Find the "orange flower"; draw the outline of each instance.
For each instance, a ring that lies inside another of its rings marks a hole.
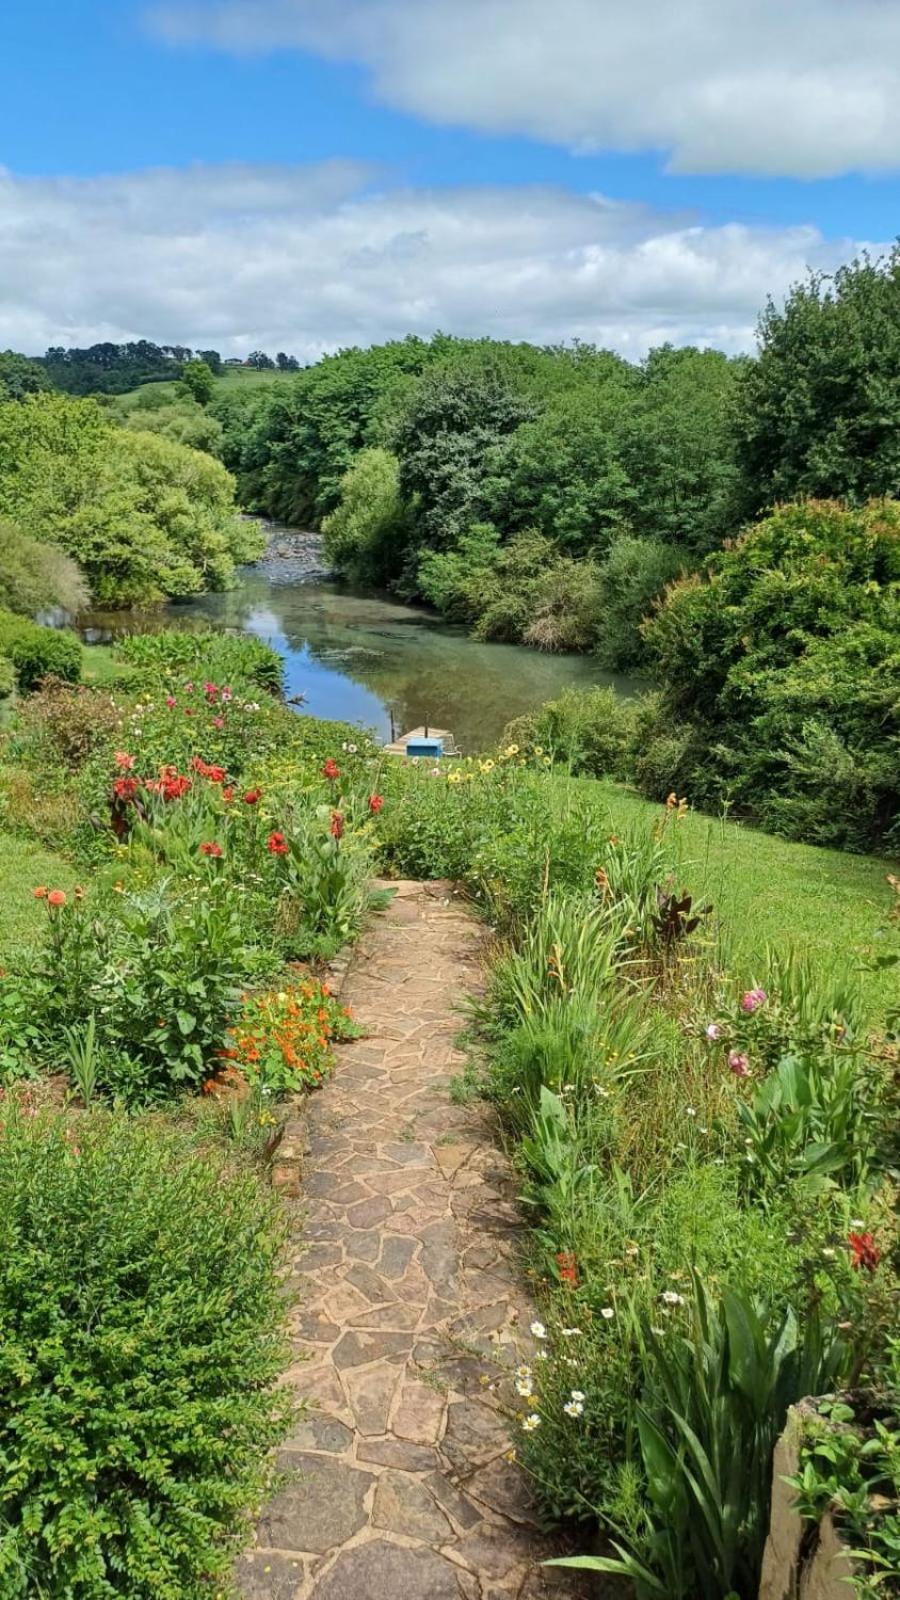
[[[38,886],[33,891],[33,896],[37,899],[42,899],[46,898],[48,894],[48,890],[46,886]]]
[[[54,907],[63,907],[66,903],[67,897],[64,891],[57,889],[50,891],[47,896],[48,904]]]

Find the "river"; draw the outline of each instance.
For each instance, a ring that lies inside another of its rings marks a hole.
[[[536,708],[568,687],[610,684],[626,695],[637,691],[634,682],[601,671],[589,657],[548,655],[518,646],[473,641],[462,628],[447,624],[426,610],[379,595],[361,593],[304,568],[304,562],[269,560],[240,572],[238,586],[224,594],[210,594],[151,613],[95,613],[85,620],[85,637],[106,639],[124,631],[209,625],[243,629],[273,645],[284,658],[286,696],[304,696],[299,710],[318,717],[339,719],[373,730],[379,738],[390,738],[392,715],[397,734],[424,723],[451,730],[463,752],[474,753],[495,746],[508,720]]]

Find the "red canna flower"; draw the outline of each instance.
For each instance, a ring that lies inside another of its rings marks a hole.
[[[851,1264],[853,1269],[858,1271],[862,1268],[871,1273],[875,1271],[881,1259],[880,1252],[875,1243],[873,1234],[869,1232],[860,1233],[851,1231],[848,1240],[852,1256]]]
[[[275,855],[285,855],[289,853],[289,847],[283,833],[274,830],[269,836],[267,842],[267,849],[270,854]]]
[[[260,800],[262,793],[261,789],[257,787],[244,793],[243,798],[243,802],[248,805],[256,805]]]
[[[50,891],[47,896],[48,904],[54,907],[63,907],[66,903],[67,897],[64,891],[57,889]]]
[[[135,758],[124,751],[119,750],[114,754],[115,765],[122,770],[131,770],[135,764]]]
[[[124,802],[134,801],[138,787],[138,781],[134,776],[116,778],[113,783],[113,793],[116,798]]]
[[[339,840],[343,837],[344,829],[344,819],[343,814],[336,810],[331,814],[330,833],[335,840]]]
[[[562,1251],[557,1254],[556,1259],[560,1280],[571,1287],[578,1287],[578,1274],[577,1259],[573,1251]]]
[[[384,798],[378,794],[372,794],[369,799],[368,804],[370,812],[377,815],[383,807],[384,803]]]
[[[234,787],[230,785],[223,788],[222,793],[223,802],[230,803],[234,801]]]
[[[330,780],[334,780],[340,777],[340,770],[336,763],[332,758],[328,758],[325,763],[322,769],[323,776]]]
[[[222,847],[215,841],[201,843],[199,847],[200,853],[206,857],[219,858],[222,856]]]

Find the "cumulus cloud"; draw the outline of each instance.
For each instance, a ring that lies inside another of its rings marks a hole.
[[[768,293],[778,296],[810,266],[826,269],[855,253],[853,241],[826,242],[814,228],[703,227],[684,217],[550,188],[375,189],[377,174],[361,163],[329,162],[306,167],[198,166],[88,179],[19,178],[0,168],[0,344],[39,353],[48,345],[146,337],[242,354],[259,345],[314,360],[324,350],[436,330],[548,342],[578,338],[611,346],[634,358],[661,341],[711,343],[731,351],[752,348],[755,318]]]
[[[491,133],[520,133],[580,150],[663,150],[673,171],[749,173],[819,177],[857,169],[886,170],[900,167],[900,9],[895,0],[676,0],[426,0],[152,0],[150,23],[172,42],[201,41],[241,53],[296,47],[332,58],[357,61],[369,69],[377,97],[391,105],[435,122],[464,124]]]

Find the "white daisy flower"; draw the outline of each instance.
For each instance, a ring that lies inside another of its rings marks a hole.
[[[661,1298],[664,1304],[671,1306],[678,1305],[683,1305],[685,1302],[683,1296],[675,1291],[671,1290],[666,1290],[661,1293]]]
[[[601,1309],[600,1315],[606,1320],[612,1320],[615,1314],[613,1307],[605,1307]]]
[[[522,1425],[523,1431],[531,1433],[536,1430],[540,1425],[541,1420],[538,1414],[532,1413],[523,1420]]]
[[[572,1400],[564,1405],[563,1409],[566,1415],[573,1418],[577,1418],[583,1415],[584,1410],[584,1406],[582,1402]]]
[[[516,1369],[515,1376],[518,1380],[526,1380],[532,1377],[532,1368],[526,1364],[522,1364]]]
[[[542,1340],[547,1338],[547,1332],[544,1324],[537,1319],[530,1324],[530,1333],[537,1339]]]
[[[517,1393],[524,1398],[531,1398],[534,1392],[531,1378],[523,1378],[516,1381],[515,1386]]]
[[[570,1395],[571,1401],[583,1403],[586,1397],[584,1392],[573,1388]]]
[[[580,1336],[581,1330],[577,1328],[573,1327],[571,1328],[565,1328],[561,1329],[562,1337],[569,1338]]]

